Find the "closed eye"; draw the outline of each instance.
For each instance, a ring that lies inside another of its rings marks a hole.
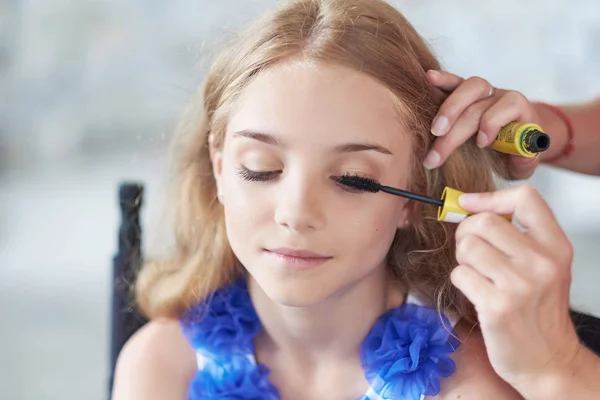
[[[260,182],[265,182],[273,179],[282,172],[281,170],[271,171],[255,171],[251,170],[244,166],[240,166],[237,171],[238,176],[247,181]]]

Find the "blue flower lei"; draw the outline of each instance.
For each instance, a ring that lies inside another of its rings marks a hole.
[[[207,300],[189,309],[181,319],[182,330],[204,364],[198,371],[190,385],[188,395],[188,400],[281,400],[278,390],[269,380],[269,369],[265,366],[255,362],[253,340],[261,330],[261,324],[251,301],[245,280],[239,280],[213,293]],[[373,391],[382,399],[420,399],[422,395],[433,396],[440,392],[440,378],[448,377],[456,368],[450,356],[460,344],[447,318],[434,309],[413,304],[405,304],[383,314],[377,321],[361,345],[360,356],[365,375]]]

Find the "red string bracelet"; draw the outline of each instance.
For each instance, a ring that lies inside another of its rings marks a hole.
[[[574,131],[572,123],[570,119],[563,110],[558,107],[542,102],[537,102],[536,104],[540,105],[550,110],[561,119],[564,123],[567,129],[567,143],[564,147],[561,153],[556,156],[543,162],[550,164],[555,162],[559,160],[563,157],[567,157],[571,154],[574,149]]]

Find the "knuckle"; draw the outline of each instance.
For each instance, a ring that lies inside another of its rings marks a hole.
[[[487,316],[486,320],[490,323],[494,325],[502,325],[509,321],[514,314],[516,309],[515,301],[511,298],[506,296],[502,296],[497,299],[492,303],[488,304],[486,312]]]
[[[569,239],[565,237],[564,240],[563,246],[561,246],[561,254],[562,260],[570,265],[573,260],[574,256],[574,248],[572,243]]]
[[[453,269],[450,275],[452,281],[455,282],[461,282],[463,279],[465,275],[466,271],[466,267],[459,262],[461,261],[459,261],[457,266]]]
[[[470,223],[469,218],[464,219],[466,220],[461,221],[456,229],[454,236],[455,242],[457,246],[462,239],[463,238],[468,235],[469,230],[468,227]]]
[[[490,83],[486,80],[478,76],[475,76],[468,78],[469,83],[479,90],[486,93],[486,95],[489,91]]]
[[[472,120],[480,120],[484,114],[485,109],[484,108],[481,103],[475,102],[477,103],[473,103],[466,108],[464,112],[464,117],[465,117]]]
[[[468,235],[469,235],[472,230],[471,226],[472,226],[473,221],[472,219],[477,215],[475,215],[468,218],[466,218],[458,224],[454,235],[457,242],[461,240]]]
[[[484,232],[494,228],[498,222],[498,216],[493,213],[489,212],[483,212],[475,216],[476,218],[474,221],[477,230]]]
[[[460,257],[462,261],[466,261],[467,257],[472,251],[478,243],[478,239],[472,235],[467,235],[461,239],[457,246],[457,258]]]
[[[537,266],[538,266],[537,270],[536,277],[539,283],[544,286],[548,286],[556,282],[561,279],[561,270],[555,261],[549,258],[545,257],[539,257],[536,262]]]
[[[532,298],[534,294],[535,290],[535,285],[531,282],[527,280],[520,277],[513,277],[510,283],[510,288],[512,300],[513,304],[522,303],[528,303]]]
[[[482,130],[488,134],[492,135],[496,135],[500,130],[504,124],[500,117],[491,110],[488,109],[482,114],[480,126]]]
[[[452,271],[450,275],[451,282],[459,287],[463,290],[469,291],[473,284],[473,276],[471,268],[462,264],[457,265]]]
[[[457,262],[462,264],[466,262],[466,253],[464,250],[465,245],[464,244],[464,238],[456,243],[456,248],[455,255]]]
[[[540,269],[537,275],[537,279],[541,287],[546,287],[553,286],[563,280],[562,278],[556,269],[552,268],[548,268],[546,269]]]
[[[522,106],[526,106],[530,103],[529,102],[526,96],[521,93],[517,91],[509,91],[506,95],[506,96],[510,101],[511,103],[516,105],[520,107]]]
[[[532,200],[536,200],[536,201],[541,199],[541,195],[540,195],[538,190],[530,184],[523,184],[519,189],[518,196],[520,200],[525,201]]]

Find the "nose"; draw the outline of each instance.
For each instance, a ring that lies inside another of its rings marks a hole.
[[[326,218],[323,209],[323,191],[318,188],[316,184],[311,184],[309,179],[301,181],[297,179],[292,180],[288,178],[289,184],[283,185],[280,189],[279,195],[276,202],[275,217],[275,222],[290,231],[299,233],[323,229],[326,224]]]

